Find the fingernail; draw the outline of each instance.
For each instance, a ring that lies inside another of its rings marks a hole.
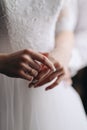
[[[35,78],[38,74],[38,72],[35,72]]]
[[[34,78],[32,77],[31,76],[30,81],[33,81]]]
[[[56,69],[53,64],[53,70],[55,73]]]
[[[36,79],[31,82],[34,83],[35,83],[39,80]]]

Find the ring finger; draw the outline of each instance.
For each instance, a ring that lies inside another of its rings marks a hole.
[[[42,86],[42,85],[52,81],[54,78],[59,76],[60,75],[64,74],[63,70],[61,69],[63,68],[60,69],[56,71],[50,75],[49,75],[46,77],[41,81],[35,84],[35,87]]]
[[[29,66],[28,64],[23,63],[21,64],[22,68],[26,74],[36,77],[38,75],[38,71]]]

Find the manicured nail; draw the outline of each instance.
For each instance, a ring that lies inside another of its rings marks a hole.
[[[31,82],[35,84],[38,80],[36,79]]]

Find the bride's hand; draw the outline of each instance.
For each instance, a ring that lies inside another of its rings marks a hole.
[[[58,57],[57,59],[57,55],[55,51],[54,53],[47,54],[43,54],[47,56],[49,60],[53,63],[56,69],[55,72],[49,71],[48,68],[44,67],[42,69],[40,74],[39,72],[39,74],[36,78],[36,82],[34,81],[36,83],[33,83],[29,86],[33,86],[32,85],[36,88],[37,87],[39,87],[51,81],[56,78],[56,81],[45,89],[48,90],[53,88],[57,85],[64,79],[65,75],[65,70],[64,66],[60,65],[62,64],[60,63]]]
[[[21,78],[25,79],[29,81],[32,81],[37,75],[40,70],[41,66],[40,64],[44,64],[45,66],[51,70],[54,70],[54,66],[53,65],[48,58],[43,55],[39,53],[35,52],[34,51],[25,49],[26,50],[22,50],[14,53],[8,54],[0,55],[0,73],[4,74],[10,77]]]

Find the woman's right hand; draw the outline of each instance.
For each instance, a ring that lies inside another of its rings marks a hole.
[[[35,52],[29,49],[30,50],[26,49],[24,50],[22,50],[14,53],[8,54],[0,55],[0,73],[4,74],[10,77],[21,78],[25,79],[29,81],[33,81],[31,80],[35,79],[33,78],[37,76],[39,71],[40,71],[41,65],[42,64],[49,68],[50,70],[54,71],[55,69],[54,65],[51,62],[46,56],[44,56],[41,54],[37,52]]]

